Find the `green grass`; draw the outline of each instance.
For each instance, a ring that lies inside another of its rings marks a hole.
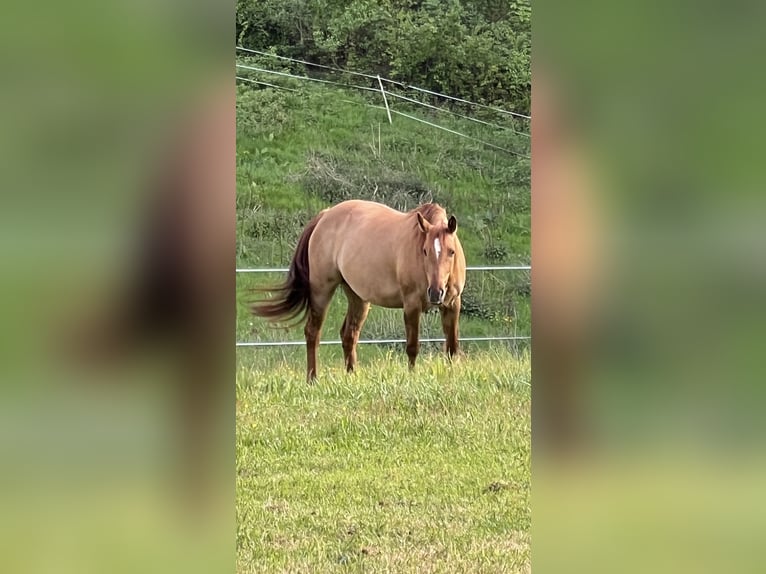
[[[319,383],[305,384],[305,349],[240,350],[237,381],[236,436],[237,495],[237,572],[528,572],[530,568],[530,356],[500,347],[469,347],[459,361],[450,363],[440,353],[424,350],[413,373],[409,371],[401,348],[359,347],[359,371],[345,375],[339,347],[321,346]]]
[[[450,364],[433,344],[424,344],[415,372],[409,372],[402,345],[360,345],[358,373],[346,375],[339,346],[320,346],[318,385],[305,384],[305,348],[239,349],[237,385],[237,572],[528,572],[530,568],[530,371],[527,344],[467,344],[460,360]],[[349,198],[372,199],[403,210],[434,200],[458,217],[459,233],[469,265],[525,264],[530,260],[529,160],[493,150],[396,115],[390,126],[383,112],[363,106],[378,99],[292,81],[297,93],[239,86],[237,104],[237,267],[286,267],[304,225],[319,210]],[[527,335],[530,331],[529,274],[522,272],[469,272],[460,321],[461,336]],[[251,288],[281,281],[283,274],[238,275],[237,340],[303,340],[302,326],[279,331],[248,313],[246,303]],[[397,100],[395,108],[505,148],[529,152],[529,141],[506,130],[494,130],[449,116],[403,107]],[[361,338],[404,338],[402,311],[372,308]],[[322,340],[337,340],[346,305],[342,292],[337,293],[329,311]],[[421,338],[442,336],[438,313],[428,313],[421,320]]]

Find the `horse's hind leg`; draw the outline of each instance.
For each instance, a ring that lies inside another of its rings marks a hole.
[[[317,349],[321,334],[322,326],[324,322],[330,302],[337,285],[328,284],[319,289],[312,287],[311,294],[311,299],[307,316],[307,321],[304,330],[306,340],[307,354],[307,378],[308,382],[313,382],[317,376]]]
[[[340,332],[347,371],[351,373],[354,369],[357,361],[357,356],[356,349],[362,327],[368,315],[370,304],[362,300],[345,282],[343,286],[348,302],[348,310]]]

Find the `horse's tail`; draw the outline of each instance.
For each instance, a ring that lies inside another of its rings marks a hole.
[[[253,314],[267,319],[271,321],[288,321],[297,318],[296,324],[304,320],[310,305],[309,256],[309,240],[324,212],[319,212],[308,224],[301,235],[291,262],[286,280],[280,285],[274,287],[256,289],[257,292],[269,292],[273,294],[270,299],[257,301],[250,304],[250,309]]]

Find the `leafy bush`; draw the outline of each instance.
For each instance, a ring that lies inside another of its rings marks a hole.
[[[530,110],[531,68],[531,1],[468,0],[390,0],[384,3],[373,0],[237,0],[237,40],[246,46],[262,50],[273,49],[281,54],[318,63],[377,73],[409,84],[487,104],[499,105],[521,112]]]

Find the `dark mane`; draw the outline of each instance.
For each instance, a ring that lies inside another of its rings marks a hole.
[[[446,219],[446,211],[439,204],[433,203],[429,203],[418,206],[409,212],[414,213],[419,212],[429,223],[434,224],[435,222],[435,218],[441,215]]]

